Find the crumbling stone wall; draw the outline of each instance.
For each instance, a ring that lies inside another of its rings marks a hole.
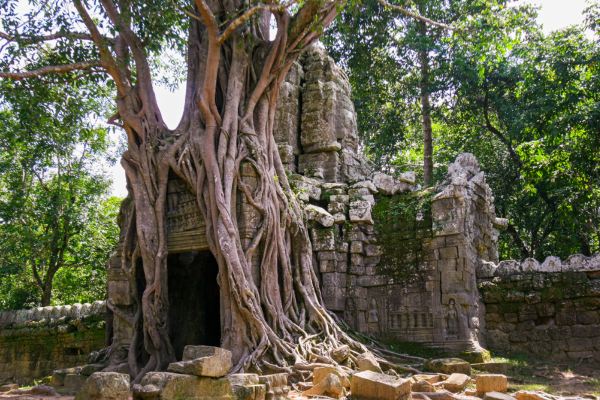
[[[548,257],[542,264],[532,258],[522,262],[512,261],[503,261],[497,265],[493,263],[483,263],[477,270],[478,284],[486,310],[486,329],[485,333],[488,348],[506,351],[522,351],[557,360],[570,358],[578,361],[582,357],[594,356],[600,362],[600,254],[589,258],[581,255],[574,255],[563,261],[556,257]]]
[[[497,229],[506,222],[495,217],[491,192],[475,158],[469,154],[462,154],[450,165],[447,178],[433,190],[430,215],[413,215],[414,221],[398,218],[398,228],[401,238],[397,246],[399,259],[415,260],[416,268],[412,281],[396,281],[387,273],[381,257],[386,244],[381,242],[380,232],[382,228],[372,217],[373,206],[392,196],[409,196],[414,190],[414,173],[407,173],[394,177],[381,173],[349,179],[346,183],[329,183],[299,175],[292,175],[299,198],[307,203],[305,211],[310,229],[314,255],[314,268],[321,278],[323,299],[328,309],[334,311],[350,326],[365,335],[389,342],[418,342],[456,352],[478,350],[482,341],[483,311],[476,285],[475,269],[479,263],[497,259]]]
[[[92,304],[40,307],[28,310],[7,311],[0,313],[0,382],[12,380],[22,384],[51,375],[54,370],[72,367],[84,364],[86,355],[105,347],[105,302],[97,301]]]

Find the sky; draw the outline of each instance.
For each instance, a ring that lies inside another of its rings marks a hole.
[[[583,19],[582,13],[589,3],[585,0],[519,0],[516,4],[529,4],[542,6],[538,16],[538,20],[543,26],[545,32],[547,33],[570,26],[570,25],[582,23]],[[184,89],[183,83],[179,89],[172,92],[164,87],[155,87],[158,104],[162,112],[164,120],[170,128],[175,128],[179,121],[183,111]],[[118,163],[110,169],[113,178],[112,195],[124,198],[127,194],[125,187],[125,172]]]

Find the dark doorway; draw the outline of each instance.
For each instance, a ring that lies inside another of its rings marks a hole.
[[[181,361],[185,345],[199,345],[220,346],[221,334],[220,307],[220,289],[217,283],[218,265],[216,260],[210,251],[196,251],[168,255],[168,270],[170,313],[169,312],[171,341],[177,359]]]

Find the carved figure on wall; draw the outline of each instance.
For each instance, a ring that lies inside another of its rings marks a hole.
[[[448,308],[445,314],[447,325],[447,336],[459,336],[459,318],[458,311],[456,306],[454,298],[449,300]]]
[[[367,318],[369,329],[369,333],[378,333],[379,331],[379,311],[378,309],[376,299],[372,298],[370,303],[370,307],[368,313]]]

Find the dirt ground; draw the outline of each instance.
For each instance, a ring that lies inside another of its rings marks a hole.
[[[565,364],[540,361],[529,362],[524,365],[509,365],[509,393],[511,390],[539,390],[557,395],[566,396],[585,396],[592,399],[596,398],[600,399],[600,363],[585,360],[579,366],[575,363]]]

